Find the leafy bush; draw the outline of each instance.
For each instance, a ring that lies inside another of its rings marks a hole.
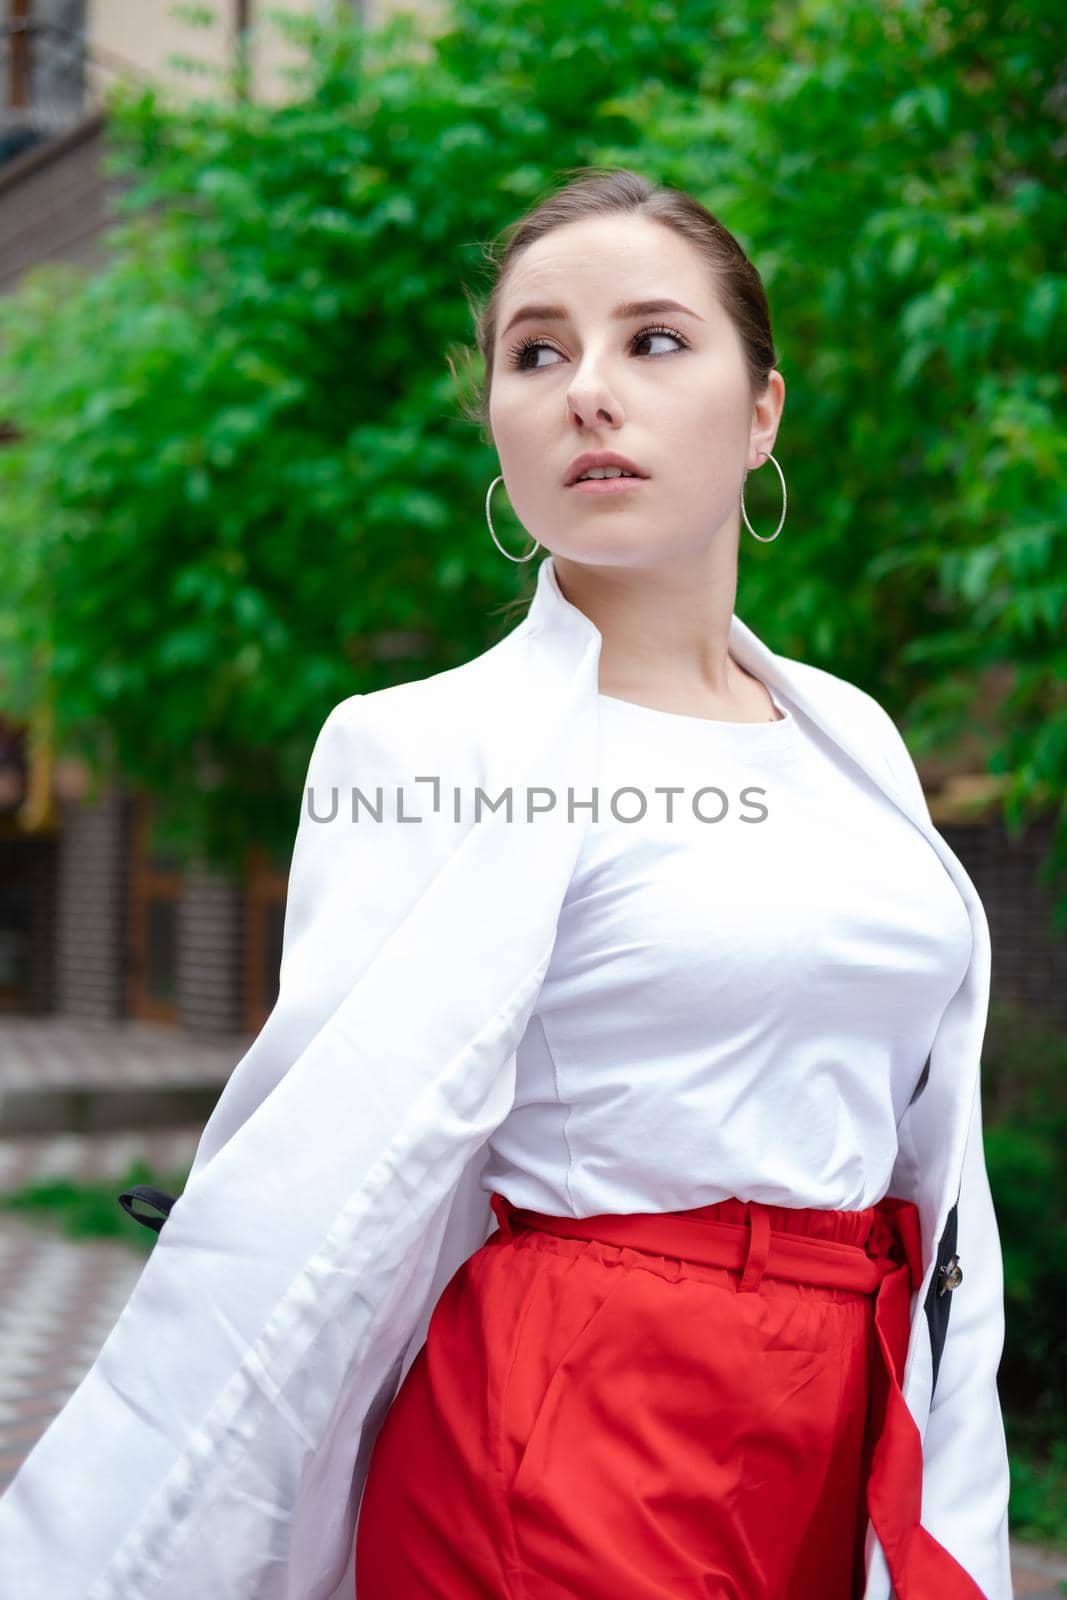
[[[58,733],[158,793],[172,842],[236,863],[250,837],[285,847],[314,732],[339,697],[466,660],[498,632],[493,607],[525,580],[492,547],[482,515],[495,455],[462,418],[459,401],[476,375],[467,294],[481,295],[482,243],[577,164],[625,164],[692,190],[737,234],[761,270],[773,305],[789,399],[777,449],[790,489],[784,535],[766,548],[744,535],[739,611],[774,645],[869,687],[906,726],[918,754],[968,733],[992,770],[1013,773],[1009,817],[1058,806],[1057,862],[1067,866],[1066,432],[1055,424],[1066,329],[1061,247],[1067,210],[1058,164],[1064,124],[1050,0],[782,7],[654,0],[456,0],[436,37],[420,38],[407,14],[378,29],[284,23],[307,47],[305,79],[287,106],[224,99],[173,109],[138,89],[116,95],[111,122],[118,168],[133,181],[107,269],[92,276],[43,267],[0,306],[0,412],[20,434],[0,452],[5,537],[0,542],[0,673],[9,712],[54,699]],[[763,472],[746,498],[756,527],[777,515],[777,479]]]

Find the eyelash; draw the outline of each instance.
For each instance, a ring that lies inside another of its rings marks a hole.
[[[556,349],[547,340],[530,337],[526,337],[517,342],[509,351],[510,364],[517,369],[521,369],[521,364],[527,352],[537,348]],[[654,325],[642,329],[634,335],[630,342],[631,346],[652,335],[659,334],[675,338],[683,348],[689,348],[689,342],[675,329],[660,325]],[[548,369],[546,368],[530,367],[521,370],[532,371]],[[670,354],[678,352],[666,352],[660,354]],[[650,359],[659,359],[662,357],[653,357]]]

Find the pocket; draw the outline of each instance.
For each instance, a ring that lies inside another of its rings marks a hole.
[[[535,1247],[519,1251],[530,1274],[517,1316],[492,1420],[498,1471],[506,1500],[520,1491],[530,1471],[531,1459],[536,1456],[535,1477],[543,1477],[546,1457],[551,1454],[553,1433],[568,1402],[568,1395],[595,1345],[597,1326],[629,1275],[624,1265],[608,1265],[587,1251],[564,1255],[550,1248]]]

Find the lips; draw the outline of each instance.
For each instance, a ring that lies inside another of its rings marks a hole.
[[[576,458],[570,465],[564,480],[564,486],[573,486],[585,472],[598,468],[618,468],[636,478],[644,479],[648,476],[636,463],[617,453],[608,451],[584,452]]]
[[[570,486],[571,492],[575,497],[603,497],[635,492],[647,479],[636,476],[619,475],[615,477],[601,478],[583,478]]]

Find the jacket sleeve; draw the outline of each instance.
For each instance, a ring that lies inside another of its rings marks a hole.
[[[951,1304],[923,1445],[922,1525],[968,1570],[988,1600],[1012,1600],[1009,1542],[1010,1467],[997,1377],[1005,1340],[1005,1317],[1002,1248],[984,1155],[980,1080],[976,1090],[968,1129],[956,1213],[956,1252],[963,1278],[951,1294]],[[886,736],[886,759],[900,786],[929,817],[929,811],[915,765],[899,730],[883,708],[879,707]]]
[[[448,774],[452,726],[428,701],[400,689],[346,699],[329,714],[314,744],[291,863],[279,998],[259,1035],[236,1067],[202,1134],[192,1172],[94,1364],[25,1459],[0,1501],[0,1596],[57,1600],[185,1600],[189,1596],[255,1595],[258,1600],[334,1600],[350,1548],[361,1471],[438,1262],[440,1242],[467,1162],[512,1104],[508,1057],[536,993],[541,949],[548,941],[554,903],[514,930],[515,953],[463,907],[492,903],[493,888],[513,872],[519,892],[539,881],[537,863],[510,849],[503,829],[455,828],[445,810],[424,805],[420,773]],[[352,820],[352,786],[383,807],[382,821]]]
[[[450,847],[448,830],[405,818],[404,803],[397,800],[397,787],[407,783],[408,809],[417,814],[411,796],[411,768],[402,769],[396,759],[388,697],[353,694],[333,708],[319,729],[309,760],[288,876],[277,1001],[261,1030],[235,1067],[203,1129],[186,1186],[194,1185],[207,1165],[278,1084],[334,1014],[445,859]]]

